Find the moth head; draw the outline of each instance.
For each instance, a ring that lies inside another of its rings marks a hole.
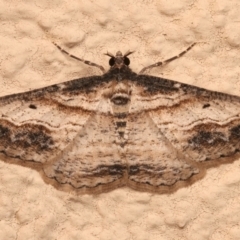
[[[121,69],[122,67],[127,66],[130,64],[130,60],[127,56],[133,53],[134,52],[129,51],[127,52],[123,55],[121,51],[118,51],[115,56],[111,53],[106,52],[108,53],[104,54],[110,57],[109,64],[112,68],[117,68]]]

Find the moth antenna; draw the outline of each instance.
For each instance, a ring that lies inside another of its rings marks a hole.
[[[132,51],[128,50],[124,55],[124,57],[128,56],[136,51]]]
[[[111,53],[108,52],[103,55],[106,55],[110,57],[114,57],[112,58],[116,57]]]
[[[60,51],[66,54],[72,58],[82,62],[87,65],[93,66],[98,68],[104,73],[105,73],[105,69],[102,66],[87,60],[82,59],[76,56],[69,53],[65,50],[59,46],[59,45],[54,42],[52,42]]]
[[[177,55],[166,60],[162,61],[156,63],[143,68],[139,73],[140,74],[144,73],[147,69],[150,69],[156,67],[161,66],[170,62],[186,54],[196,43],[195,41],[193,44],[192,44],[186,49]]]

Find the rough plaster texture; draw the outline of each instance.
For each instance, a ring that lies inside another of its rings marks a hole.
[[[109,59],[103,55],[107,50],[111,52],[133,50],[137,52],[131,56],[131,68],[137,72],[144,66],[177,54],[195,41],[200,42],[187,55],[162,68],[152,70],[151,74],[191,84],[240,96],[240,56],[239,52],[240,36],[240,4],[238,0],[229,1],[225,0],[188,0],[118,1],[102,0],[93,2],[76,0],[66,1],[53,0],[29,1],[8,1],[0,0],[0,69],[1,73],[0,86],[0,95],[20,92],[41,87],[63,81],[94,74],[101,74],[98,70],[87,66],[67,57],[57,50],[51,41],[55,41],[70,52],[86,59],[92,60],[107,67]],[[124,188],[98,195],[79,195],[59,191],[44,183],[39,173],[31,169],[0,162],[0,238],[5,240],[12,239],[24,240],[41,239],[56,239],[61,240],[70,239],[93,240],[97,239],[178,240],[182,239],[186,240],[229,240],[240,239],[240,159],[231,164],[222,165],[208,170],[205,177],[189,187],[181,189],[174,193],[161,195],[139,192]]]

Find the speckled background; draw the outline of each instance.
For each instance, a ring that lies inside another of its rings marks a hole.
[[[236,0],[229,1],[195,0],[112,1],[108,0],[92,1],[82,1],[78,0],[64,1],[55,0],[27,1],[16,0],[8,1],[0,0],[0,95],[21,92],[84,76],[102,73],[97,69],[91,68],[62,54],[51,42],[54,41],[73,54],[100,64],[107,68],[109,59],[102,53],[132,50],[136,51],[131,57],[131,68],[137,72],[145,66],[178,54],[193,42],[199,43],[183,57],[161,68],[153,69],[149,74],[160,76],[195,85],[240,96],[240,49],[240,2]],[[63,240],[67,239],[142,240],[194,240],[226,240],[240,239],[240,160],[233,163],[209,169],[205,177],[187,188],[183,188],[172,194],[153,194],[134,191],[127,188],[123,188],[99,195],[77,195],[73,192],[69,193],[59,191],[44,182],[38,172],[23,167],[0,162],[0,238],[6,240],[54,239]]]

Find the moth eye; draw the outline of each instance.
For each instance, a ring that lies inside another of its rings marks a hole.
[[[115,58],[111,57],[113,58],[110,58],[109,63],[110,66],[113,66],[115,63]]]
[[[130,63],[130,59],[128,57],[124,57],[124,64],[128,66]]]

